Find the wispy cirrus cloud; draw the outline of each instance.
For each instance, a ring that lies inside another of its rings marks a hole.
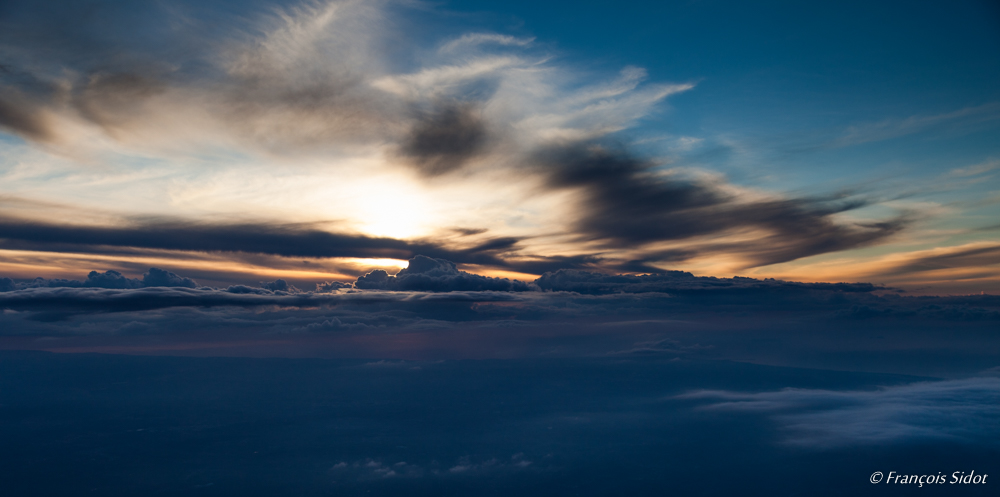
[[[850,146],[891,139],[921,132],[940,125],[948,124],[952,126],[972,126],[981,123],[1000,119],[1000,102],[990,102],[974,107],[967,107],[945,113],[930,115],[916,115],[905,118],[887,119],[877,122],[859,124],[849,127],[843,135],[831,144],[837,147]]]
[[[481,45],[495,44],[505,46],[529,46],[537,39],[533,37],[515,37],[510,35],[506,35],[493,33],[467,33],[442,45],[439,51],[443,53],[453,52],[460,49],[477,47]]]
[[[432,50],[389,56],[407,35],[399,4],[334,0],[265,9],[252,5],[235,17],[231,5],[99,6],[98,13],[127,20],[138,16],[157,28],[73,29],[58,33],[59,44],[26,31],[55,32],[79,13],[74,8],[49,17],[26,5],[18,8],[0,42],[10,61],[0,79],[5,88],[28,96],[17,104],[38,123],[31,124],[8,111],[7,128],[64,156],[97,154],[87,162],[100,165],[106,156],[115,172],[99,176],[133,177],[128,187],[81,193],[79,165],[70,160],[32,183],[103,207],[134,205],[134,184],[160,192],[159,196],[142,195],[148,212],[178,212],[173,218],[201,221],[125,222],[115,226],[75,226],[43,221],[30,225],[8,219],[1,226],[10,249],[96,252],[100,246],[182,251],[220,251],[310,257],[409,258],[419,253],[463,263],[539,274],[566,267],[651,272],[700,259],[725,258],[728,272],[883,243],[908,227],[912,219],[900,212],[877,219],[852,219],[849,214],[878,201],[849,195],[803,197],[745,190],[717,175],[687,176],[620,144],[618,134],[660,110],[667,99],[696,89],[695,82],[655,82],[643,68],[627,66],[616,75],[594,79],[525,37],[479,32],[450,34]],[[490,227],[490,234],[452,246],[431,242],[443,226]],[[303,226],[336,213],[344,232],[331,233]],[[134,177],[130,162],[156,163],[163,176]],[[228,20],[218,25],[191,19],[186,12],[206,10]],[[293,216],[293,222],[222,221]],[[204,156],[213,157],[197,166],[179,164]],[[163,25],[149,21],[156,16],[171,21]]]

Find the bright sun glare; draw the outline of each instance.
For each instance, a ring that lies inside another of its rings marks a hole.
[[[354,217],[361,231],[369,235],[397,238],[411,238],[426,234],[430,213],[429,204],[426,198],[409,185],[392,182],[380,182],[365,190],[378,194],[358,197],[355,202],[356,210]]]

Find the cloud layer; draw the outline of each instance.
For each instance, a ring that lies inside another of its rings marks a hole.
[[[391,277],[385,270],[377,270],[359,278],[354,284],[355,288],[380,290],[448,292],[457,291],[492,291],[519,292],[537,290],[535,286],[516,280],[512,281],[506,278],[495,278],[482,276],[458,270],[454,262],[419,255],[409,260],[408,266]]]
[[[0,228],[5,247],[22,250],[99,252],[101,247],[137,247],[184,251],[232,251],[302,257],[410,258],[416,254],[537,274],[562,268],[655,272],[682,263],[719,259],[734,271],[883,243],[908,228],[913,216],[897,213],[871,219],[851,216],[879,200],[845,193],[809,197],[749,191],[703,171],[672,169],[669,158],[649,157],[629,146],[625,131],[659,110],[666,99],[695,89],[694,83],[651,83],[645,70],[630,66],[603,80],[582,79],[581,71],[559,62],[555,53],[527,37],[481,32],[448,33],[428,47],[403,50],[409,6],[390,2],[324,1],[269,8],[253,3],[239,6],[222,2],[95,6],[93,12],[73,3],[53,13],[29,3],[14,5],[2,22],[0,49],[6,60],[0,75],[0,126],[48,149],[81,162],[154,159],[169,164],[212,156],[212,167],[232,168],[237,178],[244,159],[270,164],[323,163],[342,191],[311,191],[319,181],[305,182],[287,201],[305,224],[219,220],[244,216],[245,196],[267,194],[242,190],[212,201],[211,216],[123,222],[82,226],[4,216]],[[377,219],[405,216],[415,200],[380,199],[378,189],[347,201],[345,193],[366,190],[388,181],[425,195],[432,207],[444,198],[463,198],[457,208],[434,208],[433,232],[458,225],[491,232],[453,246],[435,239],[426,226],[396,232],[422,232],[420,237],[376,236],[364,230]],[[331,198],[333,212],[352,212],[343,229],[324,231],[303,214],[316,208],[297,204],[304,197]],[[203,178],[177,178],[201,190]],[[256,214],[271,219],[270,209],[259,207]]]
[[[904,441],[937,440],[952,440],[977,445],[997,442],[990,434],[1000,433],[1000,377],[977,377],[960,380],[920,383],[884,388],[873,391],[837,391],[790,389],[774,392],[748,393],[713,391],[703,391],[684,394],[678,398],[713,401],[705,409],[717,411],[766,413],[782,426],[788,435],[787,442],[805,447],[832,447],[854,445],[874,445]]]

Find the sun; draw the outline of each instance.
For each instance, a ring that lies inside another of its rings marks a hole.
[[[360,231],[373,236],[387,237],[403,239],[418,237],[426,234],[432,220],[432,206],[427,196],[411,185],[395,181],[380,181],[373,184],[362,185],[362,189],[369,194],[355,197],[353,219]]]

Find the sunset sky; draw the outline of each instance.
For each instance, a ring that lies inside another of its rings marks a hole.
[[[282,278],[304,289],[325,281],[350,282],[376,267],[395,273],[415,254],[443,257],[472,273],[532,280],[548,270],[576,269],[635,274],[682,270],[705,276],[743,276],[813,282],[865,281],[923,294],[996,293],[1000,288],[1000,41],[996,7],[988,2],[889,5],[777,3],[752,7],[718,2],[617,6],[611,14],[601,2],[444,2],[333,2],[7,3],[0,33],[0,274],[16,279],[81,277],[93,270],[116,270],[132,278],[158,266],[215,286]]]
[[[996,0],[918,1],[304,0],[17,0],[0,2],[0,481],[10,495],[468,496],[861,495],[995,495],[1000,475],[1000,11]],[[888,479],[890,473],[948,478],[928,489]]]

